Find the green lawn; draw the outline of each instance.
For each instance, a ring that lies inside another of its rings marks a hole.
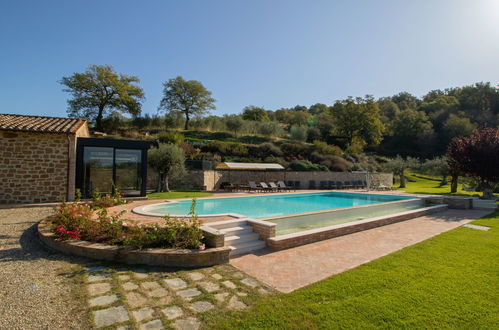
[[[467,192],[462,189],[462,183],[459,183],[457,193],[450,193],[450,184],[440,187],[441,178],[438,178],[411,173],[405,176],[410,179],[416,182],[406,182],[406,188],[395,188],[401,190],[402,190],[408,193],[429,194],[443,195],[466,196],[479,196],[482,194],[478,192]],[[395,187],[398,187],[399,184],[397,180]],[[449,180],[450,183],[450,177]]]
[[[212,193],[200,191],[169,191],[171,192],[151,193],[147,194],[148,199],[170,199],[191,198],[208,197],[213,195]]]
[[[499,211],[492,215],[481,219],[474,223],[492,227],[488,232],[461,227],[338,275],[329,278],[289,294],[277,294],[261,299],[248,311],[227,313],[206,320],[211,329],[319,329],[411,328],[424,329],[430,328],[459,329],[499,329]]]

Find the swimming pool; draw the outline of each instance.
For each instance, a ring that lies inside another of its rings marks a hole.
[[[327,192],[314,193],[282,194],[242,197],[198,199],[196,204],[196,213],[200,215],[229,214],[237,214],[257,219],[294,214],[373,204],[413,199],[413,197],[357,193]],[[133,212],[148,215],[157,215],[184,216],[189,213],[192,201],[190,200],[182,200],[145,206]]]

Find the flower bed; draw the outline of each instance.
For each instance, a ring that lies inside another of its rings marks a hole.
[[[79,255],[101,260],[108,260],[131,263],[170,266],[191,267],[212,265],[228,261],[229,249],[222,247],[207,250],[199,220],[195,214],[195,200],[193,204],[190,217],[180,219],[164,217],[164,223],[134,226],[126,225],[121,218],[122,213],[110,214],[105,207],[116,205],[115,199],[106,197],[102,199],[93,198],[98,203],[62,203],[56,207],[56,213],[41,222],[38,227],[39,236],[45,244],[62,252]],[[211,242],[208,236],[207,243]]]

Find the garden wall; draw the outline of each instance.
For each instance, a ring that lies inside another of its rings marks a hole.
[[[238,171],[200,170],[191,171],[180,181],[172,184],[173,189],[190,189],[213,190],[219,189],[222,182],[239,183],[243,183],[247,184],[249,180],[257,182],[263,181],[267,182],[272,181],[300,181],[302,190],[309,188],[309,181],[314,180],[318,188],[321,181],[341,181],[366,180],[366,174],[358,172],[337,172],[315,171],[306,172],[302,171]],[[389,173],[375,173],[369,174],[370,182],[390,187],[393,183],[393,174]],[[148,189],[155,189],[157,184],[157,174],[150,169],[148,181]]]

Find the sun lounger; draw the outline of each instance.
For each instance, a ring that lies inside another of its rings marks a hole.
[[[268,184],[272,190],[272,191],[276,191],[280,190],[278,186],[273,182],[269,182]]]
[[[270,187],[264,182],[260,182],[260,186],[262,187],[263,191],[273,191],[274,189]],[[277,191],[276,189],[275,191]]]
[[[254,191],[258,192],[262,191],[262,188],[257,186],[256,182],[250,181],[249,182],[250,191]]]
[[[278,181],[277,184],[279,188],[279,190],[288,191],[292,190],[291,189],[291,187],[286,186],[285,182],[283,181]]]

